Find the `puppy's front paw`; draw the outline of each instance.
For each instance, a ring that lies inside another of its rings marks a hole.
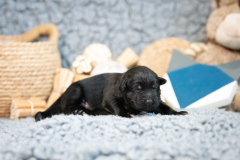
[[[181,111],[179,112],[175,111],[174,114],[175,115],[185,115],[189,113],[185,111]]]
[[[35,116],[35,121],[37,122],[45,118],[43,116],[42,113],[42,112],[38,112]]]
[[[131,118],[133,117],[129,114],[127,114],[126,118]]]
[[[72,113],[75,115],[83,115],[83,111],[81,110],[76,110]]]

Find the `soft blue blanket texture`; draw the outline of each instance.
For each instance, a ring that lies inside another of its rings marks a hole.
[[[122,160],[126,159],[131,160],[138,160],[145,159],[150,160],[155,159],[159,160],[176,159],[196,159],[200,160],[215,159],[222,159],[226,160],[235,159],[239,159],[240,155],[240,113],[235,113],[217,109],[188,109],[189,114],[185,116],[168,116],[149,114],[135,117],[130,119],[114,116],[87,116],[89,115],[80,116],[68,115],[70,116],[59,115],[36,123],[32,118],[28,118],[18,121],[14,121],[7,119],[0,119],[0,160],[9,159],[61,159],[100,160],[104,159],[111,160]]]

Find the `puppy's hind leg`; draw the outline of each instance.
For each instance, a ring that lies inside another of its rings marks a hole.
[[[82,106],[82,102],[84,102],[84,98],[83,92],[80,85],[78,85],[76,83],[72,84],[62,96],[61,104],[61,108],[64,114],[75,114],[77,110],[77,113],[81,113],[81,109],[82,110],[86,109]]]
[[[46,118],[48,117],[52,117],[52,115],[54,115],[62,113],[62,110],[60,104],[61,106],[61,101],[62,97],[59,97],[46,111],[42,112],[38,112],[35,116],[35,120],[36,122]]]
[[[75,112],[73,111],[79,110],[81,106],[80,106],[82,99],[83,101],[83,96],[82,91],[80,86],[75,83],[73,83],[62,95],[56,102],[45,111],[43,112],[38,112],[35,116],[35,120],[38,121],[39,121],[48,117],[52,117],[54,115],[60,114],[62,113],[67,114],[71,114]]]

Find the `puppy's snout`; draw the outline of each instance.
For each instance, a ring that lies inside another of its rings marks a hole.
[[[145,103],[148,105],[151,105],[153,102],[153,100],[149,99],[148,100],[147,99]]]

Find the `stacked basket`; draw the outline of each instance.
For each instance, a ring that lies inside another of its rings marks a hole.
[[[52,89],[53,81],[54,74],[57,68],[61,67],[61,61],[57,45],[58,41],[59,35],[57,28],[52,24],[44,24],[34,28],[30,31],[18,36],[0,36],[0,117],[9,117],[10,113],[10,107],[12,99],[28,99],[32,97],[41,97],[44,101],[48,98]],[[49,35],[49,41],[43,42],[31,42],[38,37],[43,34]]]

